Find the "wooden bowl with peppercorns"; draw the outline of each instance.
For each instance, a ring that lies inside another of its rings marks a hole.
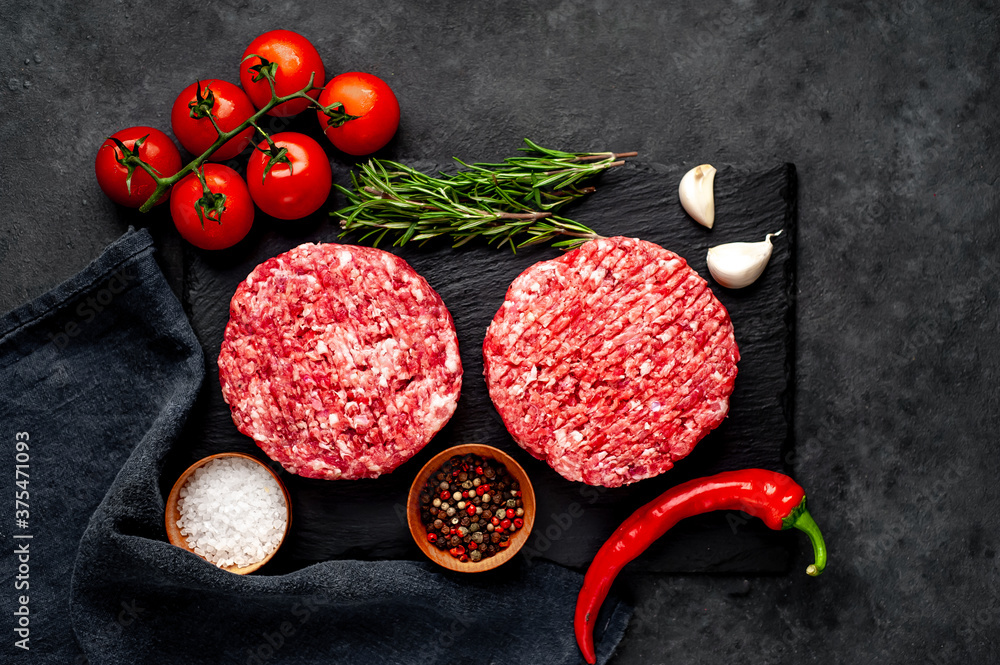
[[[535,498],[531,483],[522,467],[511,456],[496,448],[481,444],[464,444],[447,449],[428,461],[414,479],[409,492],[407,507],[407,518],[410,531],[419,548],[434,562],[449,570],[472,573],[494,569],[514,557],[527,540],[533,526],[535,514]]]

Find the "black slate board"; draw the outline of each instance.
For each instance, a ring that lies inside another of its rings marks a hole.
[[[383,247],[405,258],[438,291],[454,317],[465,372],[461,399],[452,421],[425,449],[393,473],[374,480],[332,482],[306,479],[281,472],[293,498],[293,528],[279,555],[260,573],[277,574],[329,558],[421,558],[405,525],[405,501],[410,481],[427,459],[448,446],[469,442],[490,443],[514,455],[531,476],[539,503],[536,524],[523,555],[582,569],[618,524],[635,509],[673,485],[701,475],[750,466],[781,470],[792,443],[791,411],[796,177],[791,163],[763,170],[721,166],[715,179],[717,217],[714,231],[703,228],[686,216],[677,199],[677,185],[686,168],[630,163],[599,176],[596,192],[564,213],[607,235],[628,235],[655,242],[683,256],[710,284],[731,315],[742,357],[728,419],[669,473],[612,491],[569,482],[513,444],[489,398],[482,374],[481,345],[486,328],[502,302],[509,283],[530,264],[556,256],[560,252],[543,246],[515,254],[482,245],[453,250],[445,244],[403,249]],[[340,242],[336,226],[320,215],[296,224],[259,218],[250,237],[231,250],[213,254],[187,248],[184,263],[184,302],[206,354],[207,379],[185,436],[168,460],[160,482],[164,495],[185,467],[203,456],[224,451],[243,451],[267,459],[251,440],[238,432],[221,397],[216,361],[228,315],[228,303],[239,282],[260,262],[306,241]],[[730,512],[694,518],[681,523],[630,567],[633,571],[670,572],[779,572],[788,568],[789,538]],[[756,284],[739,291],[727,291],[710,280],[704,259],[709,246],[734,241],[756,241],[783,228],[768,268]]]

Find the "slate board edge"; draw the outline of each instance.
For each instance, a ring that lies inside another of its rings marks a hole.
[[[788,427],[785,445],[782,451],[782,461],[785,472],[793,470],[795,437],[794,424],[796,382],[795,364],[797,331],[796,323],[797,315],[797,264],[798,220],[797,208],[798,196],[798,182],[796,166],[790,162],[785,164],[788,175],[789,191],[784,199],[789,203],[786,209],[785,226],[789,251],[789,257],[785,265],[785,282],[788,305],[785,324],[789,334],[788,350],[786,360],[786,389],[783,399],[785,411],[785,418]]]

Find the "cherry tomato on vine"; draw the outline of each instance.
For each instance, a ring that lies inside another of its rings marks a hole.
[[[223,80],[207,79],[192,84],[183,90],[174,102],[171,113],[171,122],[174,134],[186,150],[196,156],[201,155],[215,142],[219,135],[208,116],[209,111],[222,132],[232,131],[254,114],[255,109],[246,93],[236,85]],[[250,127],[225,143],[207,159],[214,161],[225,161],[238,155],[252,141],[254,129]]]
[[[247,186],[237,172],[227,166],[209,163],[203,165],[204,186],[196,173],[189,174],[175,185],[170,205],[171,216],[181,236],[196,247],[213,250],[231,247],[244,238],[251,228],[254,215],[254,207]]]
[[[278,96],[284,96],[303,89],[309,82],[310,75],[314,73],[313,85],[320,89],[325,83],[325,70],[317,49],[304,37],[289,30],[273,30],[259,36],[245,49],[240,66],[240,81],[256,108],[260,109],[271,101],[271,92],[268,82],[259,71],[252,69],[261,65],[261,57],[276,66],[274,70],[275,90]],[[305,110],[310,105],[306,99],[296,99],[281,104],[268,111],[269,115],[282,117],[295,115]],[[318,89],[307,93],[314,99],[320,94]]]
[[[371,154],[387,144],[398,128],[400,113],[398,101],[387,83],[372,74],[350,71],[333,78],[320,94],[319,103],[326,107],[337,101],[343,104],[343,113],[355,118],[344,121],[339,127],[329,125],[330,118],[321,111],[316,112],[320,124],[330,141],[343,152],[357,156]]]
[[[287,220],[300,219],[314,212],[326,201],[332,186],[332,170],[326,153],[317,141],[300,133],[286,132],[277,134],[271,138],[275,148],[270,148],[266,140],[260,143],[250,159],[247,169],[247,180],[251,196],[259,208],[268,215]]]
[[[151,196],[156,188],[153,178],[140,166],[132,164],[132,182],[128,183],[130,166],[119,161],[130,161],[112,139],[120,140],[128,151],[133,153],[162,177],[173,176],[181,167],[181,158],[178,149],[166,134],[152,127],[139,126],[122,130],[114,134],[101,145],[96,156],[95,169],[99,186],[106,195],[118,204],[129,207],[138,208]],[[169,190],[158,200],[157,205],[166,201],[170,194]],[[138,149],[134,148],[137,141],[140,145]]]

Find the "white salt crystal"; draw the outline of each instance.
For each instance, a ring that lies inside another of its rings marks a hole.
[[[183,499],[178,502],[180,517],[177,524],[196,553],[217,566],[226,567],[234,565],[244,567],[263,560],[277,548],[287,524],[287,508],[280,487],[268,471],[255,462],[242,458],[219,458],[209,462],[194,472],[185,483],[180,492]]]

